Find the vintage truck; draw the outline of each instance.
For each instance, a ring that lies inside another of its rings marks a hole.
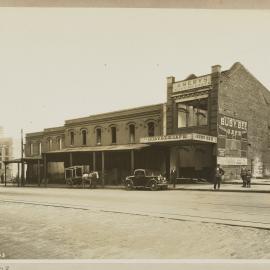
[[[167,189],[168,187],[167,179],[160,174],[155,174],[153,171],[144,169],[137,169],[135,170],[134,171],[134,175],[126,177],[124,181],[125,186],[127,190],[129,190],[143,188],[149,189],[153,191],[160,189]]]

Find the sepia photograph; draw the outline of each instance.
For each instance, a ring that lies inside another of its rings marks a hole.
[[[0,1],[0,91],[1,95],[0,114],[0,270],[31,269],[125,269],[220,269],[269,269],[270,265],[270,11],[270,6],[256,6],[256,1],[248,1],[242,6],[239,1],[201,1],[156,1],[145,1],[107,1]]]

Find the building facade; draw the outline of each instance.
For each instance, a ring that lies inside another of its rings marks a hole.
[[[12,159],[13,151],[13,142],[12,138],[4,136],[3,129],[4,128],[0,127],[0,175],[1,179],[0,179],[3,183],[3,179],[5,171],[5,166],[4,161],[8,161],[8,160]],[[10,164],[6,166],[6,176],[7,178],[11,178],[12,176],[12,165]]]
[[[221,71],[220,65],[212,66],[211,73],[201,76],[191,75],[180,81],[176,81],[174,77],[167,77],[167,99],[166,103],[96,115],[76,119],[66,120],[62,127],[49,128],[37,133],[30,133],[26,135],[26,157],[33,157],[41,156],[44,162],[40,169],[43,178],[51,182],[64,180],[64,168],[73,165],[84,165],[87,171],[96,170],[101,172],[105,184],[119,184],[125,176],[130,174],[135,168],[146,168],[169,175],[171,169],[176,167],[178,178],[203,178],[211,180],[214,168],[218,162],[226,170],[225,179],[239,178],[240,167],[244,165],[249,166],[252,170],[254,177],[264,177],[270,175],[270,93],[241,63],[235,63],[229,70]],[[28,178],[34,182],[38,171],[36,165],[28,166]]]

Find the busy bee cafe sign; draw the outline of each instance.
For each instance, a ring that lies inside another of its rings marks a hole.
[[[245,121],[231,117],[229,117],[221,114],[219,115],[218,124],[218,131],[219,135],[223,135],[227,137],[225,138],[232,139],[239,139],[239,140],[243,139],[247,139],[247,133],[248,125],[247,121]]]

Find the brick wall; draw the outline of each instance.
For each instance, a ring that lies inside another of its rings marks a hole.
[[[229,72],[222,73],[219,90],[219,113],[232,117],[244,120],[248,122],[248,166],[255,168],[262,161],[266,173],[270,168],[270,153],[267,146],[268,144],[269,129],[268,129],[270,114],[270,104],[267,104],[269,100],[270,94],[266,88],[239,63],[235,63],[229,71]],[[225,174],[239,177],[240,169],[239,167],[228,167]]]

